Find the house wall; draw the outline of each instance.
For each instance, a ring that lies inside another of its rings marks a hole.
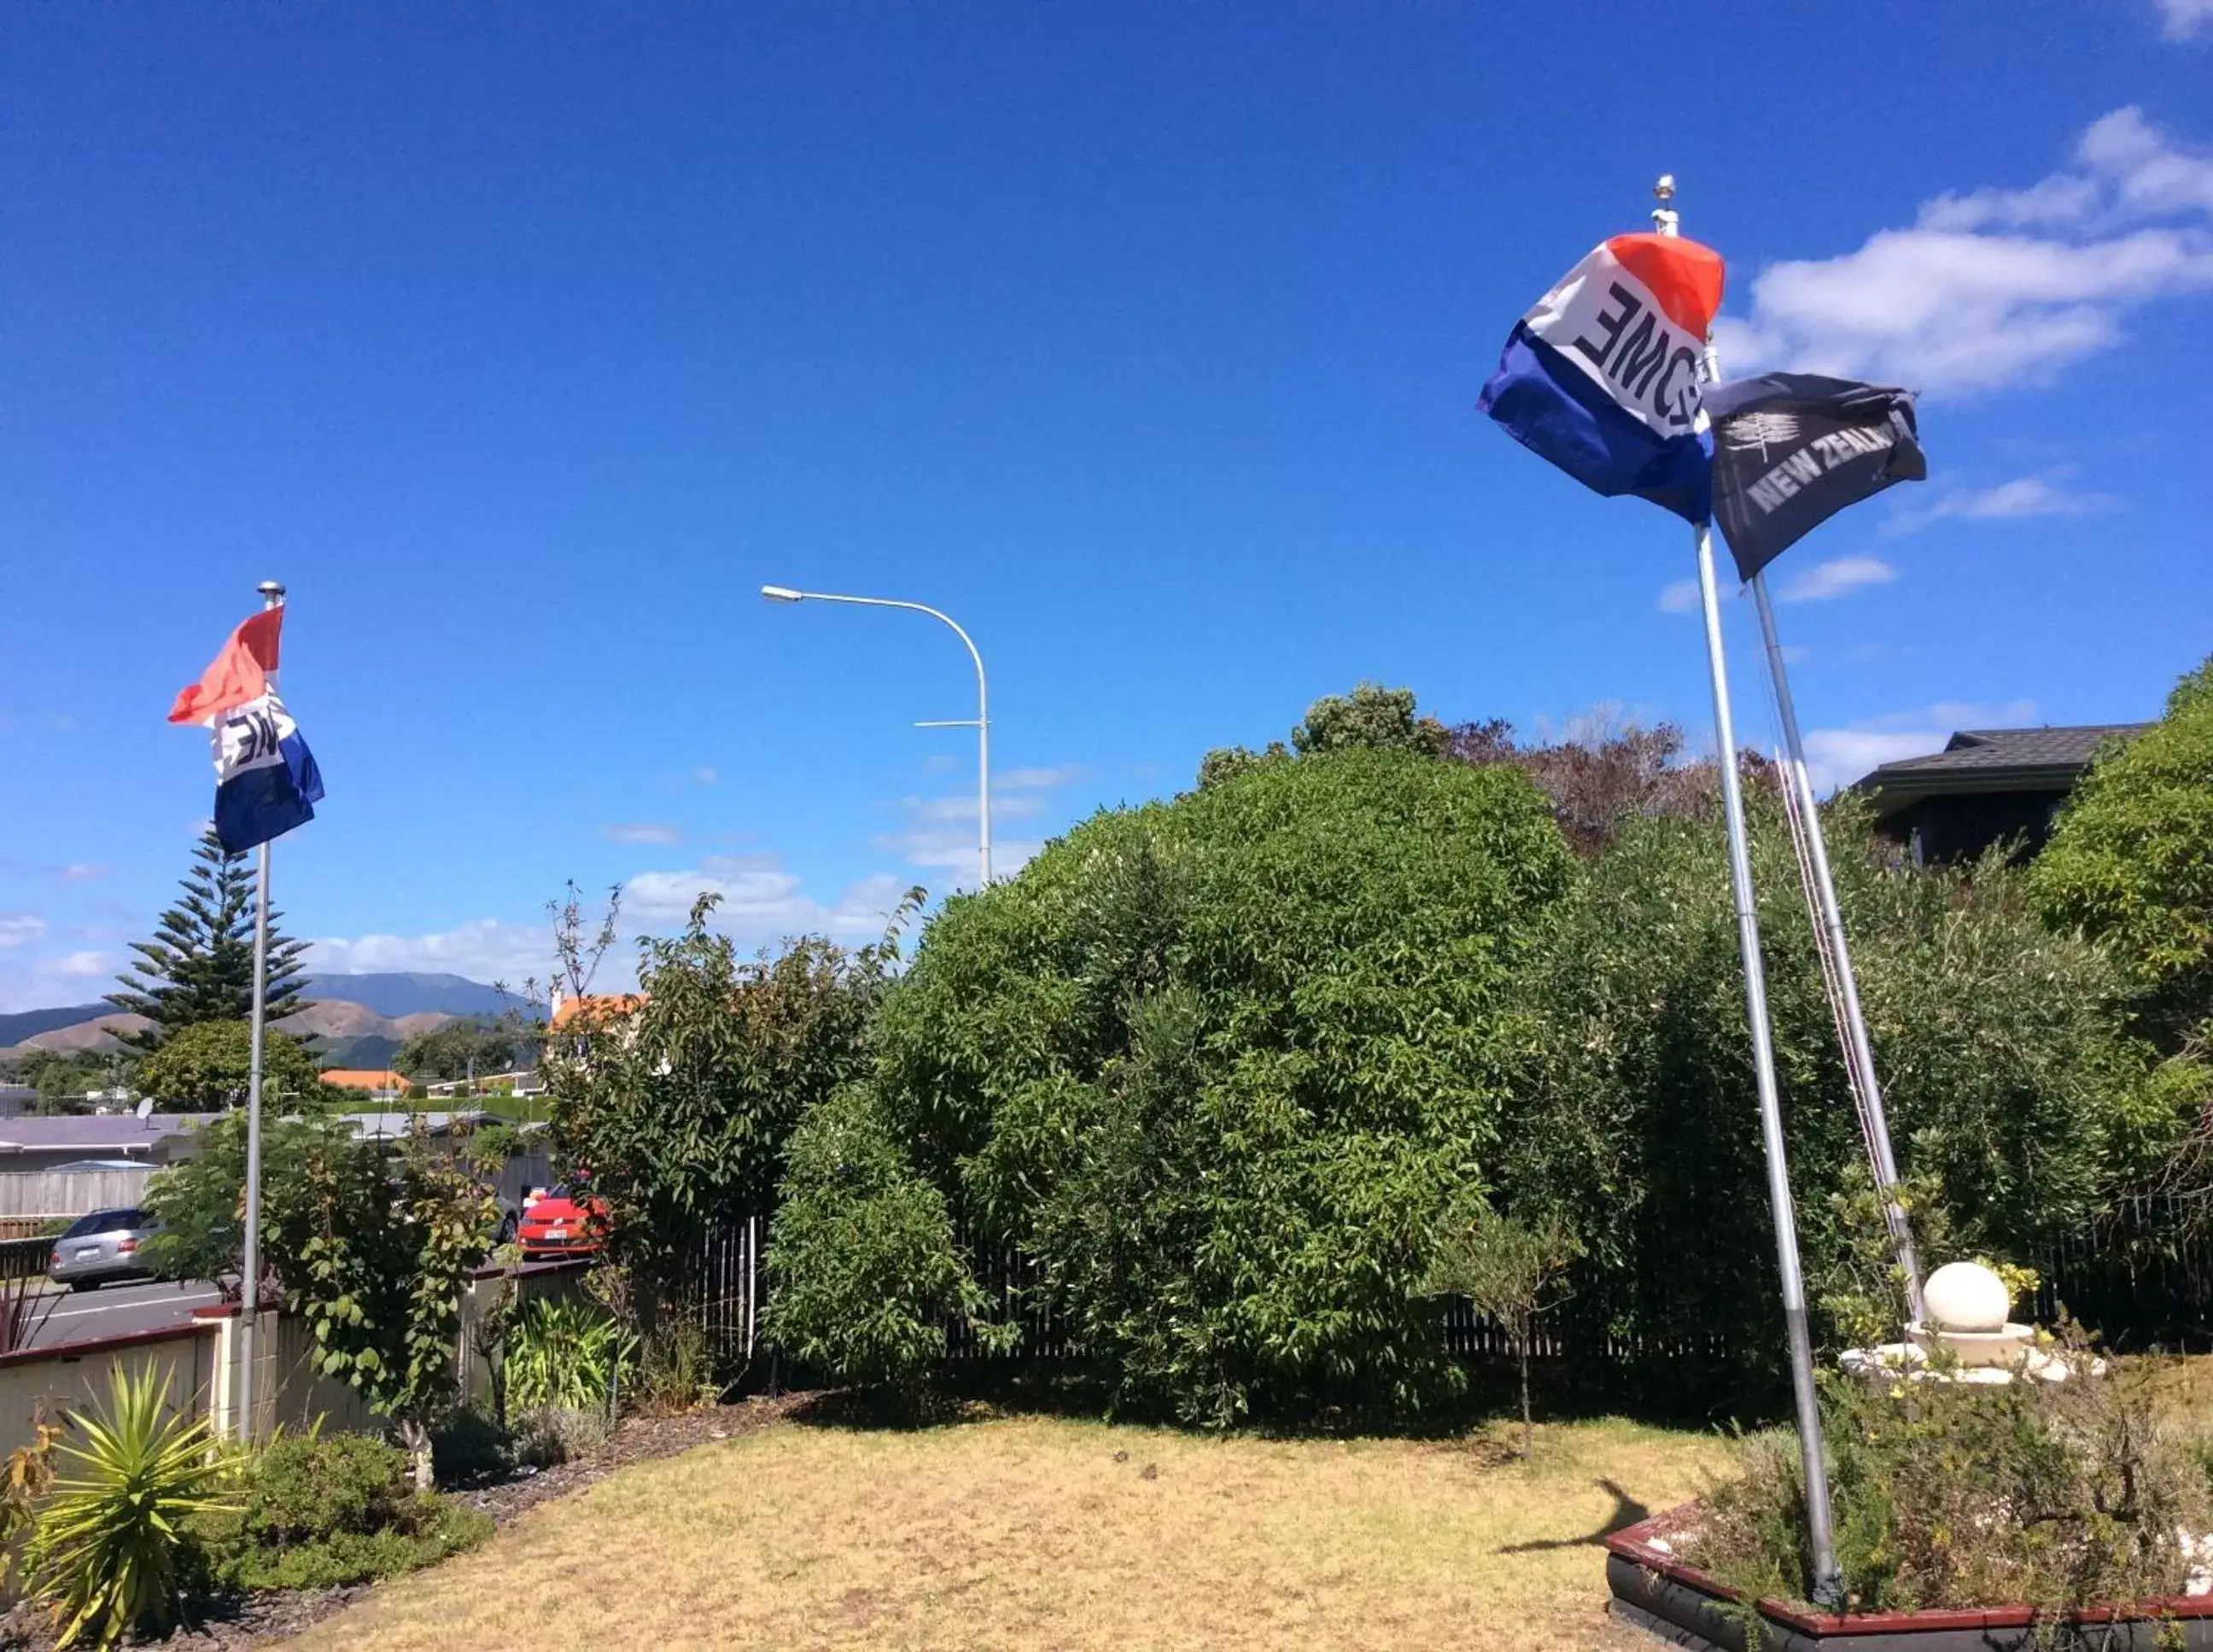
[[[1972,859],[2002,840],[2019,838],[2025,844],[2024,860],[2039,851],[2049,838],[2053,814],[2067,795],[2060,791],[1977,794],[1924,799],[1882,822],[1884,834],[1916,850],[1918,864],[1934,864]]]

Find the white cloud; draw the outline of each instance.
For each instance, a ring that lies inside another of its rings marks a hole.
[[[34,943],[46,935],[49,926],[44,918],[31,913],[0,914],[0,948],[14,948]]]
[[[671,845],[680,841],[683,834],[680,827],[671,824],[655,822],[610,824],[601,828],[601,835],[612,842],[630,844]]]
[[[692,771],[692,778],[697,784],[705,787],[713,787],[718,783],[719,777],[716,769],[711,765],[699,765]]]
[[[994,794],[1005,791],[1052,789],[1082,778],[1086,771],[1080,765],[1025,767],[997,771],[993,774]]]
[[[710,925],[745,946],[770,945],[801,933],[819,933],[851,942],[877,939],[908,884],[891,873],[877,873],[849,885],[833,903],[817,901],[771,856],[710,856],[691,869],[640,872],[624,884],[619,939],[607,956],[594,984],[602,990],[618,990],[633,980],[634,941],[642,933],[666,933],[685,922],[698,895],[705,891],[722,896]],[[481,981],[503,981],[519,990],[526,979],[546,980],[552,972],[555,946],[549,924],[516,924],[484,917],[442,932],[320,938],[310,943],[308,966],[317,972],[335,974],[394,971],[448,972]]]
[[[625,927],[661,930],[684,922],[700,893],[714,893],[721,898],[710,921],[714,928],[741,941],[765,944],[802,933],[825,933],[839,939],[873,939],[906,887],[890,873],[875,874],[848,887],[834,903],[826,904],[804,893],[802,880],[771,856],[705,856],[696,867],[674,871],[649,871],[637,875],[624,887],[622,905]]]
[[[1663,613],[1673,614],[1686,614],[1697,613],[1701,606],[1700,587],[1697,580],[1686,579],[1673,582],[1662,588],[1659,594],[1658,607]]]
[[[310,968],[321,974],[401,972],[451,972],[480,981],[504,981],[517,987],[527,978],[547,978],[555,954],[548,925],[516,925],[488,917],[465,923],[448,931],[408,936],[374,934],[351,938],[322,937],[312,941],[306,958]]]
[[[55,973],[65,978],[78,979],[105,976],[113,972],[115,961],[112,954],[96,950],[81,950],[68,954],[53,966]]]
[[[2213,20],[2213,0],[2156,0],[2162,20],[2162,34],[2170,40],[2192,40]]]
[[[1926,204],[1914,226],[1877,231],[1856,251],[1826,259],[1787,261],[1765,267],[1750,283],[1751,313],[1721,319],[1716,344],[1734,375],[1780,366],[1903,383],[1936,395],[1971,393],[2014,383],[2047,381],[2070,362],[2120,342],[2126,312],[2159,299],[2213,287],[2213,158],[2172,143],[2132,107],[2105,115],[2081,135],[2071,168],[2022,189],[1948,193]]]
[[[1915,710],[1869,719],[1850,728],[1810,729],[1804,736],[1809,776],[1817,791],[1825,792],[1858,779],[1881,764],[1942,750],[1953,733],[1963,729],[2022,725],[2033,721],[2037,708],[2032,700],[2018,699],[2006,703],[1941,702]]]
[[[948,881],[955,889],[973,890],[980,861],[978,838],[972,829],[966,832],[921,829],[881,835],[872,840],[874,847],[901,856],[908,864],[919,869],[946,870],[954,875]],[[991,856],[994,881],[1011,876],[1043,848],[1043,840],[1001,838],[995,836]]]
[[[1871,556],[1851,556],[1823,562],[1794,574],[1779,592],[1779,600],[1784,602],[1804,602],[1832,600],[1871,586],[1891,582],[1898,577],[1893,566]]]
[[[1983,489],[1955,489],[1925,504],[1901,509],[1882,526],[1887,534],[1911,533],[1942,520],[2011,521],[2045,516],[2077,516],[2118,509],[2123,502],[2110,495],[2074,493],[2041,478],[2026,476]]]

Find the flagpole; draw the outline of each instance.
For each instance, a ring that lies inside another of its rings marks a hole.
[[[271,871],[271,845],[266,839],[259,846],[251,1015],[247,1160],[243,1215],[245,1233],[242,1266],[239,1409],[241,1438],[251,1442],[256,1434],[253,1392],[260,1263],[260,1172],[267,955]],[[283,607],[286,588],[277,582],[263,582],[258,588],[265,611]],[[272,668],[266,674],[269,690],[275,691],[277,673]]]
[[[1753,879],[1737,760],[1710,525],[1701,523],[1693,531],[1716,724],[1716,741],[1747,1019],[1752,1041],[1761,1129],[1806,1497],[1814,1597],[1817,1604],[1832,1604],[1842,1592],[1834,1546],[1823,1433],[1814,1378],[1810,1335],[1777,1082]],[[1669,204],[1676,188],[1671,174],[1655,186],[1654,226],[1662,236],[1680,234],[1680,216]],[[1707,378],[1718,378],[1718,359],[1709,340],[1704,352]]]
[[[1911,1318],[1926,1321],[1918,1261],[1908,1217],[1898,1197],[1899,1178],[1881,1089],[1845,934],[1767,586],[1762,570],[1754,572],[1750,580],[1786,747],[1786,781],[1796,794],[1819,908],[1818,916],[1833,955],[1849,1062],[1855,1068],[1869,1125],[1869,1146],[1887,1226],[1903,1271]]]

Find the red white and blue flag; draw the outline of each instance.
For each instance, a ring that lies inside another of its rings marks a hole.
[[[200,722],[209,728],[218,782],[213,822],[224,849],[235,853],[266,842],[314,818],[313,805],[325,796],[319,768],[293,720],[268,682],[268,674],[277,669],[283,608],[280,607],[255,614],[240,625],[198,681],[180,692],[168,717],[172,723]]]
[[[1682,237],[1647,233],[1613,236],[1580,261],[1517,324],[1478,405],[1518,441],[1603,495],[1635,494],[1701,524],[1710,516],[1710,445],[1697,425],[1704,339],[1722,295],[1724,266],[1716,252]]]

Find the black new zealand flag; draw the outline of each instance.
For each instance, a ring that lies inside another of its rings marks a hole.
[[[1747,581],[1775,557],[1833,514],[1899,481],[1924,479],[1928,466],[1918,441],[1911,392],[1811,375],[1774,374],[1710,386],[1703,397],[1714,442],[1713,508],[1741,577]]]

